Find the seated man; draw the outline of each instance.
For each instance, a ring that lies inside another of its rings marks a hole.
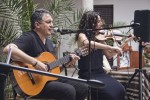
[[[38,9],[34,11],[31,17],[31,29],[33,30],[24,33],[17,39],[16,39],[14,43],[11,43],[7,45],[4,49],[4,51],[7,55],[10,47],[12,48],[12,56],[13,61],[16,61],[28,64],[32,66],[34,68],[38,70],[45,71],[49,71],[49,66],[40,60],[46,59],[44,57],[40,59],[35,59],[45,52],[47,52],[50,54],[52,54],[52,60],[54,55],[55,54],[54,49],[52,42],[48,37],[51,35],[51,32],[53,28],[53,20],[51,15],[50,12],[44,9]],[[39,93],[35,94],[29,94],[27,91],[25,94],[23,90],[23,86],[20,91],[24,93],[23,96],[24,95],[30,95],[34,97],[35,98],[54,99],[59,100],[83,100],[86,98],[87,94],[88,87],[86,84],[74,81],[61,78],[59,78],[55,80],[48,80],[44,85],[44,86]],[[36,78],[34,83],[33,81],[33,88],[34,86],[35,84],[37,87],[34,89],[30,91],[30,92],[34,93],[31,91],[37,92],[38,88],[42,85],[38,86],[37,86],[38,83],[45,80],[40,80],[36,81]],[[79,56],[78,56],[74,54],[70,54],[71,62],[72,63],[77,60],[80,59]],[[20,74],[20,79],[25,77],[21,77],[22,74]],[[31,89],[32,87],[29,86],[28,89]],[[45,55],[48,56],[50,55]],[[29,77],[31,76],[30,74]]]

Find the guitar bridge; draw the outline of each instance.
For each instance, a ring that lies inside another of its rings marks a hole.
[[[33,85],[34,84],[35,84],[34,78],[33,77],[31,73],[27,72],[28,75]],[[27,66],[24,67],[29,68]]]

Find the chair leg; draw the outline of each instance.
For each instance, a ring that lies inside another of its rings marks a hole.
[[[28,97],[24,96],[24,100],[27,100],[27,98]]]
[[[1,89],[0,93],[1,91],[0,96],[0,100],[5,100],[5,90],[6,80],[6,76],[0,73],[0,91]]]
[[[13,87],[13,100],[18,100],[16,98],[17,94],[15,90],[14,89]]]
[[[74,71],[71,77],[73,77],[76,71],[78,71],[78,67],[76,66]]]

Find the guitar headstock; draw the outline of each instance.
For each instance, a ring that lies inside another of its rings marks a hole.
[[[76,50],[75,49],[75,53],[79,56],[82,56],[80,55],[85,56],[89,54],[88,49],[86,46],[84,46],[80,48]]]

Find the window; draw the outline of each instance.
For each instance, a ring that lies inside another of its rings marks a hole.
[[[107,27],[108,26],[109,26],[113,24],[113,5],[94,5],[94,11],[99,12],[101,14],[102,18],[103,20],[104,18],[104,21]]]

